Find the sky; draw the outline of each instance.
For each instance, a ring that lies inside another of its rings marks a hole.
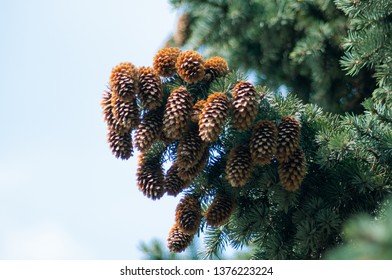
[[[141,1],[119,0],[102,1],[98,0],[33,0],[0,1],[0,95],[1,99],[0,124],[0,259],[139,259],[143,255],[137,248],[140,241],[149,241],[155,238],[165,240],[174,220],[174,211],[179,198],[165,197],[158,201],[151,201],[138,191],[135,178],[137,156],[125,161],[114,158],[106,142],[106,130],[99,103],[108,82],[111,69],[119,63],[129,61],[138,66],[151,66],[154,55],[173,31],[178,14],[166,1],[146,0]]]

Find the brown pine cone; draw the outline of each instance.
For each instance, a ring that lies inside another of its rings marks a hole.
[[[178,56],[176,64],[177,71],[180,77],[189,84],[193,84],[198,82],[202,80],[204,76],[205,72],[204,65],[204,60],[202,56],[198,53],[192,50],[188,50],[190,51],[183,52]]]
[[[133,154],[133,150],[131,134],[129,133],[123,134],[119,134],[114,131],[109,131],[108,135],[107,136],[107,140],[114,156],[115,155],[116,158],[121,158],[122,160],[126,160],[130,158]]]
[[[252,160],[255,164],[266,165],[270,163],[273,157],[276,153],[277,139],[278,131],[275,125],[271,121],[267,120],[261,120],[254,126],[252,134],[250,141],[250,149]]]
[[[281,122],[278,127],[278,132],[277,151],[276,156],[279,162],[283,162],[287,161],[293,153],[297,150],[300,136],[300,123],[292,116],[287,116],[282,118]]]
[[[176,32],[175,32],[173,37],[174,41],[177,46],[183,46],[186,42],[188,39],[190,35],[190,17],[188,13],[183,13],[179,18],[177,23],[177,27]]]
[[[112,96],[111,100],[112,102],[112,110],[114,118],[117,120],[120,125],[124,127],[129,128],[129,130],[136,128],[138,126],[140,119],[139,120],[140,114],[140,110],[137,104],[137,102],[136,98],[135,98],[130,101],[124,101],[120,99],[116,96]]]
[[[176,223],[170,231],[169,234],[167,241],[168,243],[168,247],[171,252],[179,253],[184,251],[191,243],[193,239],[193,235],[188,234],[183,232]]]
[[[221,57],[217,56],[213,57],[206,60],[204,65],[205,69],[205,75],[204,79],[208,81],[211,81],[219,77],[223,77],[227,74],[229,73],[229,68],[227,63],[226,60]]]
[[[194,197],[190,196],[186,196],[180,201],[176,208],[176,213],[175,217],[176,223],[179,227],[181,231],[188,234],[193,235],[198,231],[201,221],[202,216],[200,202]]]
[[[198,127],[193,127],[186,132],[184,136],[180,140],[177,149],[177,162],[179,166],[184,169],[188,169],[196,165],[202,157],[206,147],[207,143],[203,142],[199,134]]]
[[[305,156],[301,148],[298,148],[290,157],[287,162],[279,162],[278,171],[281,183],[286,190],[292,192],[297,191],[300,186],[306,174],[306,161]]]
[[[190,182],[189,180],[185,180],[181,179],[178,175],[178,166],[176,162],[174,162],[170,168],[168,170],[166,174],[164,184],[165,190],[167,194],[172,196],[176,196],[189,186]]]
[[[183,134],[186,130],[188,126],[190,119],[192,104],[192,97],[190,92],[183,86],[181,86],[176,89],[172,91],[167,101],[163,118],[163,131],[167,138],[176,140],[181,138]]]
[[[207,224],[211,226],[216,227],[223,225],[229,220],[236,207],[235,201],[227,195],[223,195],[217,194],[214,199],[210,206],[207,209],[204,215],[206,219]]]
[[[208,161],[209,157],[209,151],[208,146],[205,146],[202,157],[200,159],[195,165],[188,169],[183,168],[182,166],[178,166],[178,176],[182,179],[186,181],[192,181],[204,168]]]
[[[232,110],[233,108],[233,117],[232,119],[233,123],[233,127],[241,131],[247,130],[251,127],[254,120],[257,114],[258,110],[258,94],[256,90],[252,84],[248,82],[244,81],[239,81],[235,86],[232,93],[233,99]]]
[[[163,196],[165,191],[163,183],[164,181],[164,177],[162,167],[159,161],[155,159],[150,159],[145,157],[142,152],[139,156],[138,168],[136,172],[138,189],[146,196],[154,200],[159,199]]]
[[[176,72],[177,71],[176,66],[177,59],[179,55],[181,52],[181,50],[177,48],[170,47],[168,48],[164,48],[158,51],[158,52],[154,58],[153,65],[154,70],[156,71],[159,76],[167,78],[173,76]]]
[[[215,92],[208,97],[205,105],[200,116],[199,123],[199,134],[204,142],[213,142],[218,140],[219,136],[222,131],[224,123],[229,113],[230,104],[228,99],[226,95],[220,92]]]
[[[150,110],[154,110],[159,107],[160,107],[163,101],[163,94],[162,83],[160,78],[156,72],[152,67],[141,67],[139,70],[139,97],[143,108]]]
[[[105,121],[107,125],[109,130],[121,135],[123,134],[130,133],[132,128],[124,126],[121,122],[116,119],[113,113],[112,98],[112,94],[111,90],[108,90],[104,92],[101,102],[101,106],[103,110],[102,112],[104,117],[104,121]]]
[[[104,117],[104,121],[107,122],[109,121],[107,120],[112,118],[112,104],[111,102],[112,94],[111,90],[107,90],[103,92],[102,98],[100,104],[102,109],[102,113]]]
[[[114,95],[119,99],[126,101],[130,101],[134,99],[138,91],[138,71],[136,67],[131,63],[125,62],[127,63],[121,63],[113,68],[110,77],[110,87],[112,90]]]
[[[149,149],[153,143],[159,139],[162,132],[163,123],[162,120],[162,112],[155,110],[157,111],[150,111],[146,112],[137,129],[135,134],[134,141],[135,146],[141,151],[145,151]]]
[[[226,172],[226,177],[228,181],[232,187],[240,187],[245,185],[248,181],[252,173],[253,169],[250,151],[248,146],[242,145],[241,146],[237,146],[233,148],[230,152],[228,156],[225,170]]]
[[[193,122],[198,123],[200,118],[200,115],[206,103],[206,100],[198,100],[200,101],[196,102],[192,109],[191,120]]]

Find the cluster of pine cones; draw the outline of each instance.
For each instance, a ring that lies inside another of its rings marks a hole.
[[[202,212],[199,200],[197,197],[190,195],[185,196],[179,203],[176,208],[175,219],[175,223],[169,233],[168,242],[168,247],[170,251],[178,253],[183,251],[188,247],[197,231],[199,230],[202,218],[204,215],[208,225],[215,227],[223,225],[227,222],[234,211],[236,207],[236,203],[230,196],[223,194],[217,194],[213,201],[203,215]]]
[[[159,199],[165,194],[176,196],[189,186],[206,165],[210,156],[209,145],[217,140],[222,132],[227,119],[231,117],[231,125],[238,131],[253,130],[248,144],[234,146],[228,154],[225,171],[227,180],[232,187],[242,187],[249,181],[254,165],[269,165],[274,157],[279,161],[279,175],[282,184],[287,191],[297,191],[306,173],[306,165],[304,153],[299,146],[300,130],[300,123],[292,116],[283,117],[277,128],[271,120],[262,120],[254,124],[258,110],[261,96],[252,84],[246,81],[238,81],[229,93],[213,92],[205,99],[195,101],[187,87],[199,83],[206,84],[229,73],[228,63],[222,57],[214,57],[205,60],[200,54],[192,50],[182,51],[177,48],[163,48],[154,57],[153,66],[136,68],[132,63],[121,63],[112,69],[109,88],[104,94],[101,104],[108,129],[108,143],[116,158],[127,159],[132,156],[134,147],[141,151],[139,158],[137,174],[137,184],[140,191],[146,196],[152,199]],[[189,245],[198,229],[203,215],[210,226],[219,226],[225,224],[234,210],[236,203],[228,195],[217,194],[212,203],[202,215],[199,199],[195,196],[187,196],[182,199],[176,209],[176,222],[169,234],[168,245],[171,251],[181,252]],[[160,160],[149,155],[149,150],[157,140],[167,145],[175,142],[177,149],[176,160],[164,175]],[[160,79],[179,76],[184,83],[170,92],[169,96],[165,97],[162,81],[170,83],[170,80]]]

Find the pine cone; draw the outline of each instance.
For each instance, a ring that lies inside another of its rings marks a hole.
[[[111,90],[107,90],[103,93],[101,102],[100,104],[102,109],[102,113],[104,117],[104,121],[107,122],[109,121],[107,120],[112,118],[112,106],[111,102],[112,94]]]
[[[250,82],[242,81],[237,83],[233,89],[233,94],[232,92],[233,100],[233,127],[241,131],[246,130],[250,128],[256,116],[258,109],[258,93],[254,87]]]
[[[232,187],[240,187],[245,185],[248,181],[252,173],[253,168],[252,164],[250,151],[248,146],[240,145],[242,146],[237,146],[232,149],[229,154],[228,157],[225,170],[226,172],[226,177]]]
[[[200,115],[206,103],[206,100],[200,100],[193,106],[192,110],[191,119],[192,122],[198,123],[200,118]]]
[[[189,169],[197,164],[202,157],[206,147],[207,143],[203,142],[199,134],[198,127],[194,127],[189,130],[186,133],[180,140],[177,149],[177,162],[179,166],[184,169]]]
[[[130,101],[134,99],[137,93],[138,89],[138,71],[136,67],[131,63],[121,63],[113,68],[110,77],[110,86],[112,90],[114,95],[118,98],[124,101]]]
[[[130,101],[124,101],[120,99],[116,96],[112,96],[111,100],[112,102],[112,110],[114,117],[118,122],[120,125],[130,130],[135,128],[138,126],[139,122],[140,111],[138,107],[136,98],[135,98]]]
[[[123,126],[115,117],[113,113],[112,98],[112,94],[111,90],[109,90],[104,92],[102,99],[101,104],[100,104],[103,110],[102,112],[104,116],[104,120],[108,126],[108,130],[115,132],[118,134],[121,134],[130,133],[131,130],[130,127]]]
[[[168,78],[169,77],[173,76],[176,72],[176,65],[177,59],[179,55],[181,52],[181,50],[177,48],[173,48],[169,47],[171,48],[164,48],[158,51],[158,52],[154,58],[153,65],[154,70],[156,71],[159,76]]]
[[[164,177],[162,167],[159,161],[155,159],[150,159],[145,157],[143,153],[139,155],[139,160],[138,167],[136,175],[137,177],[137,181],[138,189],[146,196],[154,200],[159,199],[163,196],[165,191],[163,185]]]
[[[276,156],[279,162],[283,162],[287,161],[293,153],[297,150],[300,136],[300,123],[292,116],[287,116],[282,118],[281,122],[278,127],[278,132],[277,151]]]
[[[176,216],[175,214],[176,223],[179,227],[181,231],[188,234],[193,235],[198,231],[201,221],[202,216],[201,213],[201,209],[200,202],[194,197],[190,196],[186,196],[180,201],[176,208]]]
[[[217,194],[214,199],[210,206],[207,209],[204,215],[206,219],[207,224],[211,226],[216,227],[223,225],[229,220],[236,207],[234,200],[226,195],[223,195]]]
[[[141,101],[142,107],[149,110],[154,110],[162,104],[163,100],[163,94],[162,83],[160,78],[154,69],[150,67],[141,67],[139,70],[139,97]]]
[[[190,50],[179,54],[176,64],[177,71],[180,77],[185,81],[190,84],[196,83],[203,79],[205,73],[204,64],[204,60],[202,56],[198,53],[192,50]]]
[[[252,134],[250,141],[250,149],[252,160],[255,164],[266,165],[270,163],[273,157],[276,153],[277,139],[278,131],[275,125],[271,121],[265,120],[261,120],[254,126]]]
[[[108,126],[108,130],[111,131],[112,131],[120,135],[129,134],[131,133],[131,129],[130,127],[126,127],[121,124],[115,117],[114,119],[114,115],[111,115],[112,118],[107,120],[109,121],[107,122]]]
[[[166,104],[163,120],[163,131],[168,138],[173,139],[180,139],[182,135],[186,130],[190,119],[191,110],[192,106],[192,97],[190,93],[184,86],[181,86],[171,92]]]
[[[179,18],[177,24],[177,28],[173,38],[176,45],[179,46],[183,46],[186,42],[188,39],[190,35],[190,17],[188,13],[183,13]]]
[[[176,196],[189,186],[190,182],[189,180],[185,180],[181,179],[178,175],[178,166],[176,162],[174,162],[170,168],[168,170],[166,174],[164,184],[165,190],[167,194],[172,196]]]
[[[230,104],[228,99],[226,95],[220,92],[215,92],[208,97],[205,105],[200,116],[199,123],[199,134],[204,142],[213,142],[217,140],[223,128],[224,123],[229,113]]]
[[[182,179],[186,181],[192,181],[204,168],[208,160],[209,156],[209,150],[207,146],[205,146],[202,157],[200,159],[195,165],[188,169],[183,168],[182,166],[178,166],[178,176]]]
[[[119,134],[114,131],[109,131],[107,140],[112,151],[116,158],[127,159],[129,159],[133,154],[133,150],[131,134],[129,133],[123,134]]]
[[[134,141],[135,145],[140,151],[144,151],[148,150],[155,141],[159,139],[162,132],[162,125],[163,127],[162,119],[162,115],[160,111],[147,111],[143,117],[136,131]]]
[[[193,235],[188,234],[183,232],[176,223],[170,231],[169,234],[167,241],[168,243],[168,247],[171,252],[179,253],[182,252],[189,246],[193,239]]]
[[[206,60],[204,65],[205,69],[205,75],[204,79],[208,81],[211,81],[219,77],[223,77],[227,74],[229,73],[229,68],[227,63],[226,60],[221,57],[217,56],[213,57]]]
[[[293,192],[297,190],[300,186],[306,174],[306,161],[305,156],[301,148],[298,148],[290,157],[287,162],[280,162],[278,168],[278,172],[280,179],[281,183],[287,191]]]

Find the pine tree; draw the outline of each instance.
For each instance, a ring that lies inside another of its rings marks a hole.
[[[193,0],[170,0],[174,7],[186,13],[191,20],[188,20],[186,41],[181,43],[196,49],[202,50],[210,56],[220,55],[227,59],[231,67],[245,69],[251,73],[255,73],[259,82],[266,83],[276,92],[283,85],[298,96],[305,102],[315,103],[331,112],[360,112],[364,109],[359,105],[365,98],[370,97],[372,92],[375,88],[374,70],[357,66],[358,74],[354,77],[344,75],[344,70],[339,66],[339,61],[344,53],[342,42],[350,28],[350,20],[339,7],[345,7],[353,14],[357,13],[358,8],[351,9],[350,6],[357,6],[366,10],[373,2],[377,9],[373,11],[368,10],[368,20],[372,20],[372,15],[384,15],[376,18],[390,21],[390,1],[386,0],[359,1],[341,0],[335,0],[336,4],[331,0],[306,0],[302,1],[292,0],[281,1],[259,0],[252,1],[232,0],[209,1]],[[377,32],[377,40],[385,41],[380,35],[392,33],[382,28],[374,30],[368,27],[371,32]],[[372,46],[379,45],[379,41],[371,41]],[[387,72],[389,68],[383,68],[382,72]],[[362,44],[357,44],[361,48]]]
[[[319,259],[325,257],[329,250],[347,242],[342,232],[344,223],[360,212],[374,217],[385,211],[379,206],[392,192],[392,107],[391,82],[389,72],[390,36],[385,35],[382,44],[375,48],[368,42],[368,56],[352,45],[340,62],[344,68],[351,54],[370,72],[375,72],[378,88],[362,103],[364,112],[360,114],[338,115],[326,112],[317,105],[304,103],[293,94],[282,95],[269,89],[266,85],[253,85],[257,96],[255,115],[246,130],[234,125],[233,119],[235,112],[232,107],[236,94],[236,85],[240,82],[250,82],[245,75],[231,65],[231,71],[220,77],[211,75],[211,80],[197,78],[191,81],[179,71],[174,62],[170,61],[170,78],[162,79],[163,98],[162,106],[165,110],[162,122],[168,131],[175,131],[175,137],[170,141],[154,138],[151,145],[143,151],[138,168],[138,187],[147,197],[158,199],[164,195],[179,195],[196,198],[203,214],[199,225],[199,214],[186,214],[180,206],[176,223],[168,232],[167,247],[174,252],[181,252],[192,243],[194,228],[186,234],[177,223],[188,223],[188,217],[197,217],[198,230],[204,233],[203,256],[210,259],[218,256],[227,245],[235,248],[252,247],[252,259]],[[368,36],[376,38],[378,33],[377,29],[388,28],[391,14],[389,1],[369,1],[366,5],[359,1],[336,1],[336,4],[355,21],[365,21],[363,28],[352,31],[366,42]],[[127,135],[127,145],[118,145],[121,152],[125,146],[127,153],[114,153],[125,160],[130,156],[129,147],[131,131],[121,134],[113,129],[109,98],[110,94],[106,93],[101,103],[105,120],[114,135]],[[322,2],[328,11],[332,1],[302,1],[300,5],[322,7]],[[354,80],[365,81],[362,71],[352,72]],[[204,1],[200,8],[206,3],[220,9],[222,1]],[[162,167],[165,162],[172,163],[164,178]],[[230,10],[228,5],[226,13],[234,17],[236,9]],[[335,23],[340,25],[343,15],[339,13]],[[236,51],[234,46],[226,46],[225,51]],[[339,63],[340,56],[330,63]],[[144,107],[141,116],[148,112]],[[273,9],[271,4],[264,9]],[[376,19],[367,23],[368,18]],[[309,11],[304,9],[305,17]]]

